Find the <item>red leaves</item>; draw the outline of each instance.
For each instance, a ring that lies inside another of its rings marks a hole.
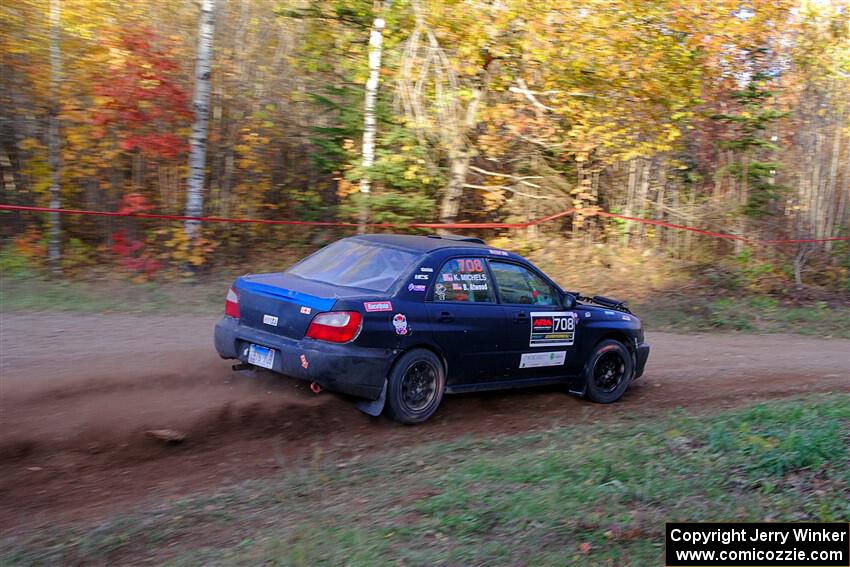
[[[148,204],[146,198],[142,195],[138,193],[130,193],[123,196],[118,212],[121,214],[130,214],[142,212],[156,208],[152,205]]]
[[[139,240],[135,240],[128,236],[126,229],[122,229],[112,234],[112,252],[119,256],[119,262],[126,269],[144,274],[149,277],[153,276],[159,269],[161,265],[159,261],[151,257],[150,253],[145,250],[145,243]],[[149,204],[144,196],[138,193],[131,193],[123,196],[118,212],[122,214],[130,214],[142,212],[153,209],[153,205]]]
[[[172,46],[158,47],[155,33],[149,29],[130,31],[122,31],[116,40],[126,55],[121,61],[122,66],[112,74],[96,78],[93,88],[95,107],[92,118],[92,125],[102,127],[115,126],[119,147],[125,151],[139,151],[148,156],[173,159],[188,151],[188,142],[176,132],[187,127],[192,116],[190,108],[190,94],[178,81],[179,68],[173,55],[166,49]]]
[[[138,149],[147,155],[151,155],[171,159],[175,158],[189,149],[186,141],[171,133],[153,133],[148,135],[132,136],[122,139],[119,143],[119,147],[125,151],[132,151]]]
[[[149,253],[144,250],[145,243],[138,240],[134,240],[128,237],[126,229],[122,229],[112,234],[113,245],[112,246],[112,251],[119,256],[119,263],[126,269],[135,272],[142,273],[149,277],[153,276],[157,272],[161,266],[159,261],[151,257]]]

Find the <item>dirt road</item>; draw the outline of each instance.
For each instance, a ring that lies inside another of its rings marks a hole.
[[[91,520],[138,504],[159,502],[233,482],[272,474],[300,462],[333,459],[346,460],[391,446],[472,434],[488,436],[605,419],[649,419],[677,406],[697,411],[804,393],[833,391],[845,396],[850,389],[850,341],[793,336],[679,335],[647,332],[647,339],[653,347],[645,377],[635,383],[620,403],[602,407],[551,389],[447,397],[433,421],[417,427],[402,427],[386,419],[363,416],[348,400],[332,394],[312,395],[304,384],[263,373],[236,372],[213,351],[211,334],[215,318],[193,316],[53,315],[3,314],[0,320],[2,423],[0,430],[0,530],[9,533],[70,521]],[[186,441],[173,447],[145,437],[146,429],[175,429],[187,433]]]

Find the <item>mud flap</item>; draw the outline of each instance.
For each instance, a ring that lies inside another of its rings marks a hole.
[[[585,397],[587,390],[587,386],[586,379],[583,379],[578,382],[573,382],[570,386],[568,390],[569,394],[580,397]]]
[[[570,381],[568,392],[569,394],[580,397],[585,397],[587,393],[587,369],[586,364],[581,373],[577,378]]]
[[[356,407],[362,412],[374,417],[379,416],[383,410],[386,400],[387,382],[385,379],[380,396],[375,401],[368,401],[364,400],[356,402]]]

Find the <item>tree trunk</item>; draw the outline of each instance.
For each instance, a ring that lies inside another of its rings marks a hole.
[[[663,157],[659,167],[659,184],[656,199],[656,207],[655,214],[651,216],[656,220],[664,220],[664,215],[665,197],[667,181],[667,175],[666,164]],[[657,249],[663,249],[665,238],[666,233],[659,228],[656,233],[657,235]]]
[[[203,190],[205,178],[205,168],[209,111],[210,87],[210,75],[215,18],[215,0],[202,0],[195,70],[195,89],[193,105],[195,119],[190,140],[189,173],[187,188],[186,216],[198,217],[203,214]],[[196,237],[199,221],[185,221],[185,232],[191,241]]]
[[[369,171],[374,163],[376,131],[377,126],[375,110],[380,74],[382,51],[383,33],[385,22],[383,18],[383,6],[380,6],[379,16],[374,19],[370,35],[368,61],[369,67],[369,77],[366,84],[364,110],[364,125],[362,149],[363,159],[362,158],[363,175],[360,181],[360,191],[361,199],[360,204],[358,233],[364,233],[368,219],[368,199],[371,189],[371,182],[369,178]]]
[[[839,117],[833,127],[834,138],[831,150],[831,163],[829,169],[825,192],[825,200],[822,206],[825,218],[823,234],[822,238],[831,237],[836,216],[839,212],[836,208],[836,188],[838,173],[839,156],[841,152],[843,113],[839,113]],[[829,241],[824,243],[824,249],[827,253],[831,253],[832,246],[832,242]]]
[[[691,187],[690,190],[687,213],[693,219],[696,215],[696,187]],[[691,231],[686,231],[684,237],[684,244],[687,257],[691,257],[693,234]]]
[[[470,156],[466,148],[461,147],[452,149],[449,153],[450,173],[450,177],[446,186],[441,204],[440,215],[441,222],[448,223],[452,223],[456,221],[460,210],[460,203],[463,190],[470,161]]]
[[[645,218],[644,212],[646,209],[647,196],[649,191],[651,171],[652,171],[653,161],[648,159],[641,159],[641,181],[639,185],[636,200],[636,205],[635,216],[639,218]],[[640,244],[643,245],[645,241],[645,225],[640,223],[637,227]]]
[[[623,212],[624,216],[631,217],[633,212],[633,205],[635,194],[636,183],[638,175],[638,158],[632,158],[629,162],[628,181],[625,207]],[[629,245],[631,228],[631,221],[626,221],[624,227],[623,242],[623,246],[628,247]]]
[[[747,215],[749,199],[749,181],[748,177],[749,163],[749,154],[745,151],[741,159],[741,166],[742,170],[741,179],[740,209],[735,213],[739,216],[738,229],[739,236],[746,236],[748,224],[747,221]],[[737,256],[743,252],[744,244],[744,240],[735,240],[735,252]]]
[[[60,89],[62,70],[60,38],[61,32],[61,11],[60,0],[51,0],[49,8],[51,29],[50,44],[51,101],[49,115],[48,140],[48,159],[51,172],[50,207],[58,209],[61,205],[60,192],[60,158],[61,146],[59,129]],[[48,251],[50,265],[54,273],[61,273],[61,227],[59,213],[53,211],[49,214],[50,224],[50,231]]]
[[[463,122],[458,127],[449,149],[450,178],[445,190],[441,204],[440,220],[444,223],[455,223],[459,213],[463,189],[466,182],[466,176],[472,155],[468,146],[467,135],[475,126],[478,107],[483,99],[489,83],[489,71],[486,67],[480,74],[480,84],[472,90],[472,95],[466,109]]]

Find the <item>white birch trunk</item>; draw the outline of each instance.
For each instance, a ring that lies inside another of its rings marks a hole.
[[[186,216],[200,217],[203,213],[203,190],[205,178],[205,168],[209,114],[211,59],[215,20],[215,0],[202,0],[195,70],[195,88],[193,104],[195,119],[190,140],[189,173],[187,188]],[[200,221],[185,221],[185,231],[190,240],[195,238]]]
[[[366,84],[365,93],[364,116],[364,126],[362,148],[362,157],[363,176],[360,181],[360,192],[361,196],[358,232],[364,233],[368,219],[368,204],[367,200],[371,191],[371,183],[369,177],[369,170],[374,163],[375,156],[376,120],[375,109],[380,76],[382,53],[383,31],[386,24],[380,13],[373,22],[370,35],[368,59],[369,71],[369,77]]]
[[[60,41],[61,29],[61,11],[60,0],[50,0],[49,12],[51,31],[49,48],[51,81],[50,85],[51,97],[51,104],[49,114],[48,137],[48,159],[51,172],[50,207],[58,209],[61,205],[60,192],[60,159],[61,145],[59,127],[60,93],[60,87],[62,76],[62,66]],[[61,273],[61,227],[59,213],[54,212],[49,214],[50,230],[48,251],[50,266],[55,273]]]

